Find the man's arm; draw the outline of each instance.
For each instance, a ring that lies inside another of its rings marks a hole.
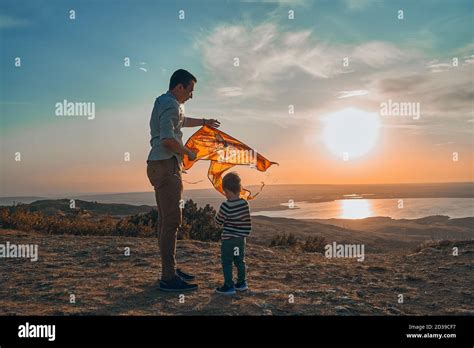
[[[196,156],[195,153],[185,147],[178,142],[174,137],[174,124],[173,119],[177,119],[178,115],[178,111],[176,107],[172,104],[167,107],[163,111],[160,118],[160,128],[161,144],[170,151],[177,154],[187,154],[190,160],[194,160]]]
[[[183,122],[183,127],[194,127],[206,125],[216,128],[220,127],[220,123],[218,120],[212,119],[206,119],[204,118],[200,119],[188,117],[185,117],[184,124]]]
[[[174,153],[179,154],[186,154],[191,161],[195,159],[196,158],[196,154],[194,152],[180,144],[180,143],[173,138],[167,138],[161,140],[161,144],[169,150]]]

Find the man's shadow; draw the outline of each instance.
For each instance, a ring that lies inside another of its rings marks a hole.
[[[143,291],[125,296],[117,298],[111,304],[101,307],[95,311],[91,311],[86,313],[81,313],[81,315],[118,315],[133,311],[147,310],[147,314],[154,315],[161,315],[160,311],[152,309],[159,302],[171,301],[176,301],[176,293],[170,293],[159,291],[159,283],[155,282],[145,287]]]

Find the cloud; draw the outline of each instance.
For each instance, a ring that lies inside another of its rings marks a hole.
[[[349,10],[356,11],[360,11],[365,9],[371,5],[375,4],[374,3],[374,0],[345,0],[344,2],[346,6]]]
[[[3,14],[0,14],[0,29],[15,28],[28,26],[30,23],[28,20],[11,16]]]
[[[416,74],[408,75],[398,74],[393,77],[389,77],[381,79],[378,83],[378,87],[379,91],[385,94],[404,93],[408,91],[412,91],[420,87],[420,85],[427,83],[430,79],[429,75]]]
[[[301,86],[303,82],[308,83],[323,79],[330,79],[351,71],[361,71],[365,69],[379,69],[413,57],[413,52],[406,52],[389,43],[380,41],[372,41],[357,45],[347,45],[335,44],[316,39],[310,30],[283,32],[279,30],[275,24],[268,23],[257,26],[231,25],[222,25],[215,28],[206,36],[198,39],[196,45],[202,55],[203,64],[210,74],[214,77],[213,82],[218,95],[226,95],[226,90],[221,89],[230,86],[241,88],[245,96],[249,98],[256,97],[271,100],[278,100],[282,93],[291,86]],[[346,56],[349,60],[350,68],[343,66],[343,60]]]
[[[469,55],[471,56],[463,57],[465,65],[466,64],[474,64],[474,55]]]
[[[474,64],[474,55],[470,55],[459,58],[460,57],[454,57],[449,60],[449,62],[441,62],[437,59],[428,62],[427,68],[431,70],[431,72],[436,73],[443,72],[452,69],[454,69],[462,65]]]
[[[359,61],[373,68],[380,68],[384,66],[394,64],[394,63],[407,60],[416,54],[413,52],[403,51],[392,44],[380,41],[373,41],[359,45],[354,48],[350,56],[353,60]]]
[[[242,95],[242,88],[238,87],[223,87],[218,89],[218,94],[225,97],[233,97]]]
[[[424,70],[408,75],[404,75],[398,71],[398,76],[383,78],[378,79],[375,83],[378,87],[372,86],[379,93],[379,97],[391,98],[393,100],[420,102],[421,103],[424,116],[442,116],[449,120],[456,118],[464,119],[472,117],[472,100],[474,100],[474,86],[471,79],[473,66],[466,64],[444,70],[436,74],[431,73],[431,71]]]
[[[430,69],[431,72],[436,73],[446,71],[453,67],[453,64],[451,63],[439,63],[439,61],[438,60],[434,60],[429,62],[427,68]]]
[[[457,67],[448,66],[452,59],[444,61],[435,60],[426,53],[383,41],[371,41],[354,44],[340,44],[321,40],[313,30],[299,30],[283,31],[274,24],[267,23],[260,25],[222,25],[214,28],[197,42],[197,47],[200,51],[203,64],[210,76],[210,89],[214,91],[214,100],[217,107],[224,107],[234,115],[249,121],[262,120],[279,123],[288,122],[288,105],[294,105],[296,112],[290,119],[317,122],[326,114],[348,107],[358,108],[372,112],[379,112],[381,103],[388,101],[420,103],[421,119],[384,119],[384,127],[412,134],[465,134],[466,123],[473,119],[472,102],[474,98],[474,87],[472,80],[474,56],[467,46],[458,52],[459,63]],[[346,56],[349,60],[349,66],[344,67],[342,63]],[[239,67],[234,66],[234,58],[239,58]]]
[[[311,0],[241,0],[241,2],[246,3],[265,3],[276,4],[280,6],[290,6],[288,5],[295,6],[303,6],[305,7],[311,4]]]
[[[360,96],[367,95],[369,92],[366,90],[353,90],[351,91],[342,91],[338,93],[337,98],[340,99],[347,98],[355,96]]]

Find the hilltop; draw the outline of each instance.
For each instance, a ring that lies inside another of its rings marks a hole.
[[[180,303],[178,295],[158,292],[157,281],[160,262],[156,239],[144,238],[74,236],[45,236],[37,233],[1,230],[0,242],[39,244],[39,259],[36,263],[25,259],[1,259],[0,315],[66,315],[70,314],[119,315],[340,315],[466,314],[474,315],[472,288],[474,282],[472,258],[474,247],[474,241],[436,243],[418,250],[409,250],[395,254],[367,254],[363,263],[352,259],[329,259],[320,254],[299,252],[283,247],[271,248],[253,243],[248,246],[248,259],[250,292],[229,298],[214,294],[213,290],[222,281],[218,242],[178,241],[178,259],[182,268],[198,276],[199,292],[185,294],[184,303]],[[459,256],[452,256],[452,246],[459,247]],[[69,303],[70,293],[75,295],[76,304]],[[131,256],[125,256],[125,247],[130,248]],[[398,303],[399,294],[403,295],[404,303]],[[294,303],[289,303],[290,295],[294,296]]]

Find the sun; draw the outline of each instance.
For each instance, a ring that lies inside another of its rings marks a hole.
[[[350,159],[357,158],[366,155],[376,144],[379,136],[380,122],[379,115],[375,113],[371,113],[358,109],[352,108],[349,108],[326,115],[323,120],[324,124],[322,135],[322,141],[331,153],[339,157]]]

